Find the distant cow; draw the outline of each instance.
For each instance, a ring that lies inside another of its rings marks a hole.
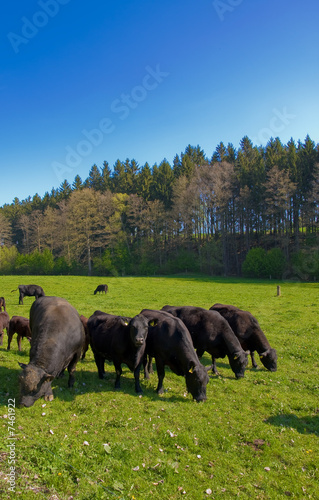
[[[106,294],[108,290],[108,285],[106,284],[102,284],[104,285],[98,285],[94,292],[94,295],[98,293],[96,292],[101,292]]]
[[[0,313],[0,345],[3,345],[3,342],[4,330],[5,328],[8,335],[9,322],[10,320],[9,314],[5,311],[1,312]]]
[[[186,307],[163,306],[164,310],[178,317],[184,322],[190,333],[199,359],[206,351],[212,356],[213,366],[213,372],[218,373],[213,359],[228,357],[231,368],[235,374],[236,378],[244,377],[245,369],[248,363],[247,354],[242,348],[239,341],[230,327],[228,323],[220,314],[215,311],[207,310],[200,307],[184,306]]]
[[[0,297],[0,312],[1,312],[3,307],[4,311],[6,311],[6,306],[5,299],[4,297]]]
[[[82,349],[82,353],[81,360],[85,359],[85,356],[90,344],[89,339],[89,334],[87,326],[88,318],[82,315],[80,315],[80,318],[84,328],[85,336],[84,344]]]
[[[19,304],[23,305],[23,298],[26,296],[33,296],[37,299],[40,297],[46,296],[41,286],[37,285],[19,285],[17,289],[13,290],[12,291],[12,292],[18,290],[19,290]]]
[[[29,324],[29,319],[21,316],[12,316],[9,323],[8,340],[8,345],[7,350],[10,350],[10,347],[13,336],[16,332],[18,334],[17,338],[18,350],[21,351],[21,339],[25,336],[29,342],[31,339],[31,332]]]
[[[46,401],[53,401],[51,382],[62,373],[64,369],[68,368],[69,375],[68,386],[72,387],[74,383],[74,372],[78,361],[81,355],[85,335],[83,326],[78,313],[75,308],[64,299],[57,297],[41,297],[32,304],[30,311],[30,326],[32,334],[29,365],[18,363],[24,369],[19,377],[20,391],[20,404],[27,407],[32,406],[42,395]]]
[[[257,351],[263,364],[269,371],[277,371],[277,355],[276,350],[271,347],[257,320],[250,312],[242,310],[234,306],[216,303],[209,309],[217,311],[220,314],[227,320],[235,334],[238,338],[243,348],[250,351],[253,368],[257,368],[257,364],[254,357],[254,351]]]
[[[135,386],[136,393],[143,393],[139,381],[140,370],[144,355],[145,347],[145,342],[148,332],[148,321],[144,316],[140,314],[132,318],[127,318],[119,316],[108,314],[101,311],[95,311],[95,313],[89,317],[87,325],[90,339],[90,343],[94,356],[98,372],[99,378],[103,378],[105,373],[104,366],[105,359],[113,362],[116,372],[115,390],[120,388],[120,377],[122,373],[121,364],[125,363],[130,370],[134,372]]]
[[[150,324],[148,334],[146,341],[146,354],[151,357],[155,357],[156,366],[158,377],[158,385],[156,390],[158,394],[163,393],[163,381],[165,374],[165,365],[169,366],[172,371],[178,375],[185,377],[187,390],[191,393],[194,399],[199,402],[206,400],[206,386],[209,380],[207,372],[203,365],[199,361],[198,357],[194,349],[190,334],[184,323],[177,318],[163,311],[157,311],[146,309],[142,309],[141,314],[150,320]],[[146,355],[145,358],[146,378],[148,378],[147,373]],[[156,322],[152,325],[152,320]]]

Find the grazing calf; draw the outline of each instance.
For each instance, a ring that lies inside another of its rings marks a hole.
[[[169,366],[172,371],[178,375],[185,377],[187,390],[191,393],[194,399],[199,402],[207,400],[206,393],[206,386],[209,380],[207,372],[203,365],[199,361],[198,357],[194,349],[190,333],[182,321],[163,311],[156,311],[147,309],[143,309],[140,313],[149,320],[150,324],[146,344],[146,353],[144,362],[146,378],[148,378],[147,370],[146,355],[155,358],[156,366],[158,377],[158,385],[156,390],[158,394],[163,393],[163,381],[165,374],[165,365]]]
[[[89,317],[87,325],[90,339],[90,343],[94,356],[98,372],[99,378],[103,378],[105,373],[104,366],[105,359],[113,362],[116,372],[115,390],[120,388],[120,377],[122,373],[121,364],[125,363],[130,370],[134,372],[135,386],[136,393],[143,393],[139,381],[140,370],[143,360],[146,342],[145,342],[148,332],[148,322],[146,318],[140,314],[132,318],[129,318],[108,314],[101,311],[95,311],[93,315]]]
[[[106,294],[108,290],[108,285],[104,284],[100,285],[98,285],[94,292],[94,295],[98,293],[96,292],[101,292]]]
[[[257,351],[263,364],[269,371],[277,371],[277,355],[276,350],[271,347],[257,320],[250,312],[242,310],[234,306],[216,303],[209,309],[216,311],[224,317],[228,322],[238,339],[244,349],[250,351],[253,368],[257,368],[257,364],[254,357],[254,351]]]
[[[4,297],[0,297],[0,312],[2,312],[2,307],[5,312],[6,310],[6,306],[5,299]]]
[[[213,364],[212,368],[214,373],[218,374],[214,361],[215,358],[224,358],[227,354],[231,368],[235,374],[236,378],[243,378],[248,361],[246,352],[242,348],[237,338],[227,322],[219,313],[199,307],[186,306],[184,307],[164,306],[162,309],[181,319],[188,329],[191,335],[199,359],[206,350],[212,357]]]
[[[27,407],[31,406],[42,396],[48,401],[53,400],[51,382],[67,367],[69,374],[68,386],[72,387],[74,383],[74,372],[78,361],[81,355],[85,335],[83,326],[78,313],[75,308],[64,299],[57,297],[41,297],[32,304],[30,311],[30,326],[32,334],[29,365],[18,363],[24,369],[19,377],[20,389],[20,404]]]
[[[23,306],[23,298],[26,296],[34,296],[37,300],[40,296],[41,297],[45,296],[45,294],[42,287],[38,285],[32,285],[34,284],[29,285],[19,285],[17,289],[11,291],[13,292],[17,290],[19,290],[19,304]]]
[[[3,342],[4,330],[5,328],[8,335],[9,322],[10,320],[9,314],[5,311],[1,312],[0,313],[0,345],[3,345]]]
[[[85,336],[84,344],[83,346],[81,360],[84,360],[85,358],[86,353],[89,347],[90,342],[89,339],[89,334],[87,326],[88,318],[82,315],[80,315],[80,318],[84,328]]]
[[[8,345],[7,350],[11,350],[10,349],[11,342],[14,334],[17,333],[17,338],[18,350],[21,351],[21,339],[25,336],[30,343],[31,337],[31,330],[29,324],[29,319],[21,316],[12,316],[9,323],[8,341]]]

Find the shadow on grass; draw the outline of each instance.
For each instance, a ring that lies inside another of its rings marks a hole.
[[[304,434],[314,434],[319,435],[319,412],[315,415],[302,417],[298,417],[294,414],[282,414],[275,416],[269,417],[266,421],[266,423],[277,426],[291,428],[296,429],[299,433]]]

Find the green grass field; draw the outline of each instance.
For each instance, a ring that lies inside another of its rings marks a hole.
[[[111,499],[160,500],[186,498],[193,500],[209,498],[220,499],[242,498],[275,500],[284,498],[319,499],[319,387],[318,368],[319,338],[318,283],[284,283],[186,276],[157,278],[21,277],[0,277],[0,296],[6,297],[8,314],[27,316],[34,298],[25,297],[23,306],[18,304],[18,291],[10,292],[20,284],[36,283],[42,286],[47,294],[65,297],[82,314],[90,316],[97,308],[109,313],[133,316],[145,308],[158,309],[165,305],[196,305],[208,308],[216,302],[229,303],[250,311],[256,316],[270,343],[278,352],[278,371],[270,374],[259,361],[259,369],[253,370],[250,362],[243,379],[236,380],[226,358],[217,360],[220,376],[210,376],[206,403],[196,404],[186,392],[185,380],[166,369],[164,382],[165,394],[159,397],[155,392],[157,381],[156,372],[148,382],[142,379],[143,397],[135,396],[133,375],[123,364],[122,391],[114,391],[115,372],[112,364],[106,364],[107,378],[99,381],[91,349],[84,361],[77,364],[75,387],[67,389],[67,377],[52,381],[55,398],[51,403],[40,399],[30,408],[18,408],[18,361],[28,363],[29,343],[24,339],[19,354],[15,335],[9,353],[6,334],[0,352],[0,426],[1,432],[0,479],[0,497],[67,499]],[[9,491],[10,460],[14,455],[15,493]],[[92,295],[98,283],[108,283],[108,295]],[[9,413],[8,403],[11,398],[16,400],[15,413]],[[13,426],[17,440],[10,440],[10,430]],[[210,365],[210,357],[206,354],[202,360],[205,365]],[[276,284],[281,284],[281,297],[276,294]],[[14,448],[7,447],[14,441]]]

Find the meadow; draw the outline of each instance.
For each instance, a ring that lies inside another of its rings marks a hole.
[[[67,377],[54,380],[52,385],[55,398],[51,403],[40,399],[31,408],[18,408],[18,376],[21,371],[18,362],[29,363],[29,344],[25,338],[22,342],[22,351],[18,352],[15,334],[8,353],[6,334],[0,350],[0,498],[18,498],[80,499],[166,500],[179,499],[258,499],[269,500],[290,498],[319,499],[319,385],[318,372],[319,336],[318,283],[259,281],[185,275],[168,277],[129,278],[3,276],[0,280],[0,296],[5,296],[8,314],[28,317],[33,298],[26,297],[23,305],[18,305],[18,291],[10,292],[20,284],[35,283],[41,285],[47,294],[65,297],[82,314],[88,317],[97,309],[114,314],[133,316],[145,308],[159,309],[165,305],[195,305],[208,308],[216,302],[233,304],[252,313],[258,320],[271,345],[278,352],[278,371],[273,373],[267,371],[256,356],[259,368],[253,369],[249,360],[244,379],[236,380],[226,358],[216,360],[220,376],[210,374],[206,403],[195,403],[186,391],[185,380],[166,369],[163,396],[156,395],[157,376],[155,371],[148,382],[142,379],[143,396],[135,395],[133,375],[124,364],[120,391],[114,391],[115,372],[112,363],[106,363],[106,378],[99,381],[92,351],[77,366],[75,387],[67,389]],[[10,452],[14,459],[15,493],[9,490]],[[99,283],[109,284],[109,294],[92,294]],[[15,412],[9,412],[9,400],[15,400]],[[210,366],[210,358],[206,353],[201,361]],[[281,296],[277,296],[277,285],[281,285]],[[9,439],[13,427],[16,440]],[[14,441],[14,448],[7,447]]]

